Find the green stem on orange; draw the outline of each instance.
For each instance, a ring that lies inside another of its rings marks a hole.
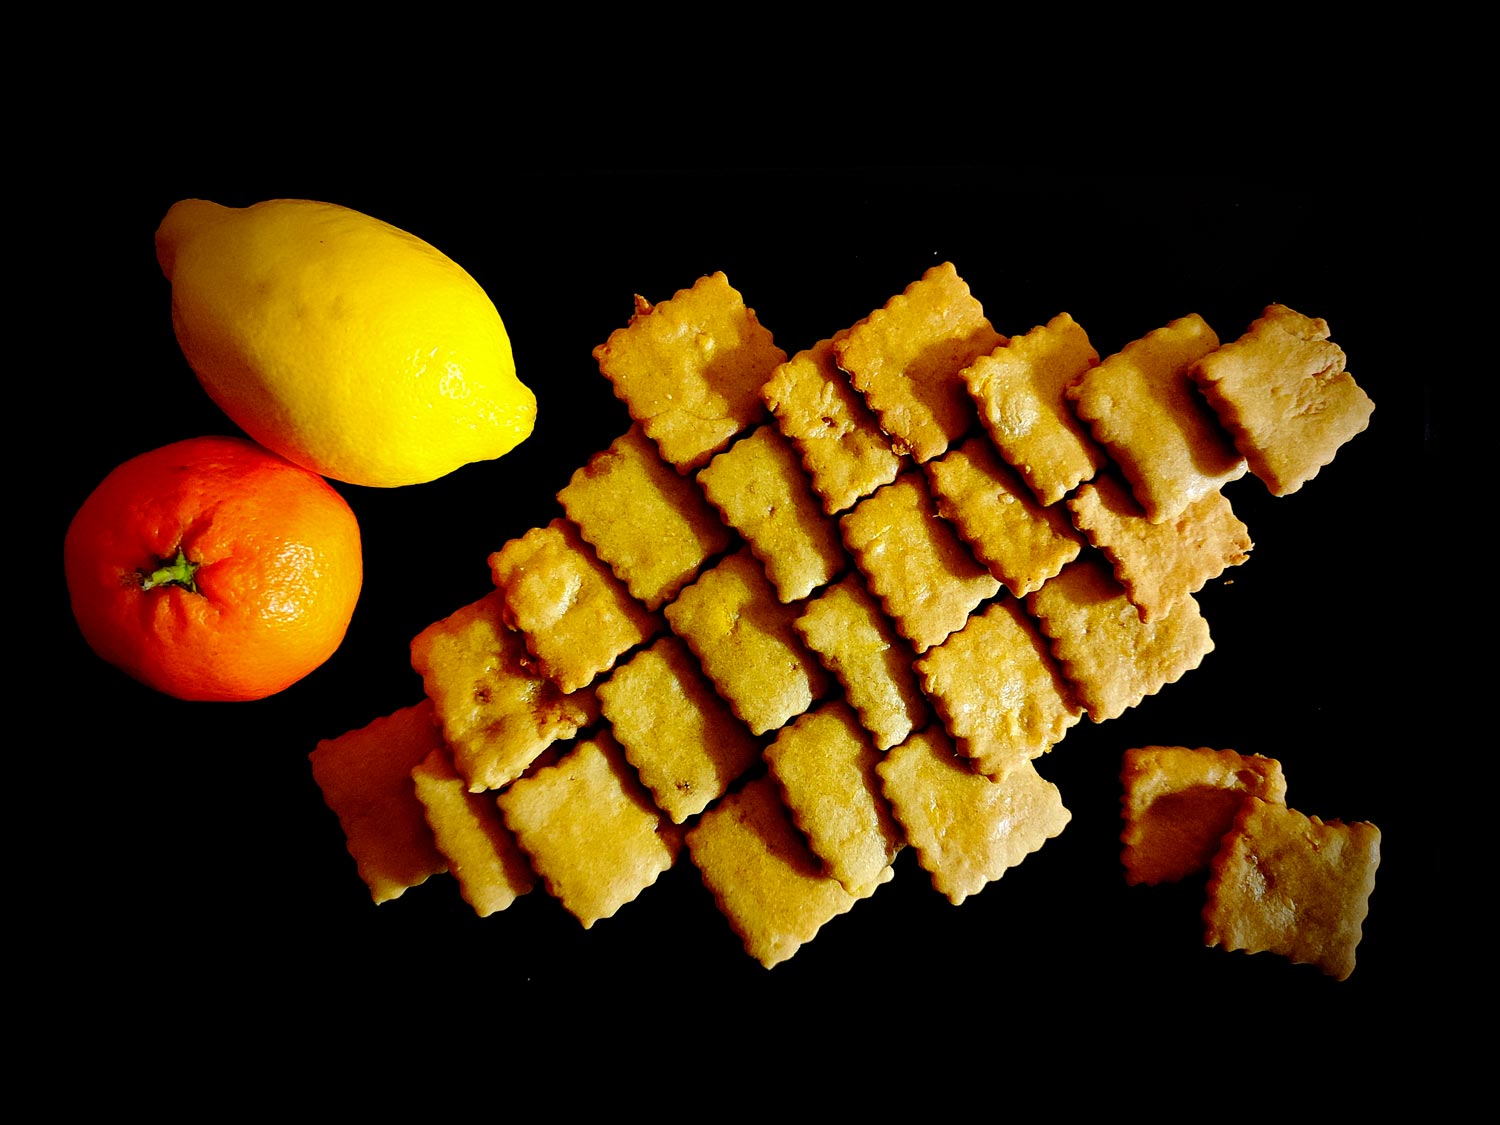
[[[189,561],[180,545],[175,558],[169,562],[161,560],[162,565],[149,573],[143,569],[137,572],[140,576],[142,589],[147,590],[166,585],[175,585],[183,587],[193,593],[198,593],[195,582],[194,576],[199,564]]]

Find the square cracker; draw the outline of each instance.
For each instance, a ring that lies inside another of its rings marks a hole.
[[[694,578],[706,560],[727,550],[732,537],[693,479],[683,477],[664,461],[639,426],[634,426],[575,473],[557,498],[583,537],[637,599],[653,611],[676,596],[679,590]]]
[[[987,431],[1004,459],[1018,471],[1042,505],[1055,505],[1064,495],[1105,465],[1108,459],[1090,437],[1066,399],[1066,389],[1100,360],[1083,329],[1065,312],[971,363],[962,375]]]
[[[867,498],[839,520],[844,540],[867,580],[869,591],[877,597],[903,637],[909,640],[920,654],[963,626],[974,608],[1000,590],[994,575],[976,561],[951,527],[937,516],[922,473],[910,471]]]
[[[1036,589],[1079,555],[1083,543],[1060,505],[1042,507],[1010,468],[1001,461],[986,438],[976,437],[925,466],[939,514],[950,522],[990,571],[1014,596],[1020,597]]]
[[[1206,870],[1248,796],[1283,805],[1287,786],[1279,762],[1273,759],[1226,750],[1172,746],[1150,746],[1125,750],[1122,760],[1122,859],[1128,885],[1173,883],[1199,871]]]
[[[823,340],[776,368],[761,394],[783,435],[796,445],[815,492],[822,498],[825,513],[834,515],[895,478],[902,464],[872,413],[836,364],[832,340]]]
[[[1071,819],[1056,787],[1039,776],[1028,761],[1010,772],[1002,782],[970,770],[940,728],[930,727],[889,752],[877,766],[884,793],[936,890],[957,906],[1062,832]]]
[[[654,307],[637,296],[637,308],[627,327],[617,330],[593,352],[603,374],[668,462],[684,475],[704,464],[737,434],[765,416],[760,391],[775,367],[787,358],[721,271],[706,277]]]
[[[1091,558],[1074,562],[1028,598],[1028,607],[1050,642],[1051,651],[1092,721],[1097,723],[1118,716],[1195,667],[1215,647],[1194,598],[1188,596],[1164,617],[1143,623],[1136,608],[1102,563]]]
[[[467,780],[471,793],[503,787],[521,775],[535,758],[555,740],[568,739],[598,719],[598,705],[591,688],[566,695],[533,669],[522,635],[503,624],[503,593],[497,591],[428,627],[412,641],[411,654],[459,773]]]
[[[1149,333],[1085,373],[1066,393],[1076,404],[1077,413],[1123,471],[1136,498],[1153,523],[1176,518],[1189,504],[1243,475],[1248,467],[1197,390],[1189,371],[1195,363],[1218,346],[1217,337],[1203,319],[1194,313]]]
[[[434,723],[432,704],[425,700],[334,739],[320,741],[309,756],[314,777],[328,806],[337,816],[359,874],[377,904],[399,897],[406,889],[423,883],[429,876],[448,870],[448,861],[437,848],[411,784],[411,771],[433,751],[442,749],[442,739]]]
[[[523,633],[528,650],[535,656],[542,673],[565,693],[577,691],[611,668],[618,657],[662,630],[663,621],[634,600],[566,519],[556,519],[545,528],[534,528],[518,539],[512,540],[489,559],[495,583],[503,593],[506,622]]]
[[[951,262],[927,269],[922,278],[838,337],[833,344],[837,360],[892,438],[896,453],[909,453],[920,463],[939,455],[972,425],[975,410],[960,372],[980,357],[1006,343],[1006,337],[995,331]]]
[[[1082,711],[1047,650],[1047,645],[1014,598],[995,603],[916,662],[916,670],[922,677],[923,689],[934,702],[948,732],[981,772],[997,779],[1051,749],[1080,718]]]
[[[681,845],[680,831],[661,816],[608,731],[581,742],[556,765],[531,773],[496,798],[503,818],[551,894],[588,930],[599,919],[612,917],[620,907],[633,900],[675,862]]]
[[[792,624],[798,613],[797,607],[782,605],[748,548],[743,548],[703,574],[694,584],[686,588],[665,612],[673,631],[687,642],[718,691],[756,735],[777,729],[827,692],[828,684],[824,671],[798,638]]]
[[[837,700],[803,715],[781,730],[764,756],[796,824],[827,871],[854,895],[892,878],[891,863],[904,843],[902,832],[892,818],[874,769],[880,756],[848,705]]]
[[[802,945],[812,940],[822,926],[874,892],[879,883],[872,883],[855,896],[837,880],[825,874],[779,798],[775,780],[764,777],[727,796],[686,833],[689,852],[708,890],[749,954],[769,969],[793,956]]]
[[[1343,981],[1352,973],[1380,857],[1380,832],[1376,826],[1362,821],[1348,824],[1306,816],[1287,807],[1249,798],[1214,859],[1204,914],[1206,944],[1233,950],[1276,953],[1296,963],[1316,965],[1327,974]]]
[[[657,805],[677,824],[700,812],[761,758],[759,744],[704,678],[698,664],[681,640],[669,635],[631,658],[596,689],[602,710],[629,760],[653,794]]]
[[[1273,303],[1240,339],[1199,360],[1191,373],[1253,472],[1278,497],[1294,492],[1334,458],[1337,449],[1367,427],[1375,405],[1345,370],[1346,354],[1330,340],[1328,324]]]
[[[884,750],[901,742],[914,730],[925,725],[930,716],[912,668],[913,654],[866,590],[860,576],[851,574],[808,602],[804,613],[793,625],[824,666],[841,682],[848,703],[854,707],[863,726],[872,734],[876,748]]]
[[[411,771],[412,782],[439,851],[447,858],[451,870],[459,883],[462,896],[481,918],[503,910],[534,887],[535,879],[527,861],[502,820],[493,799],[487,794],[468,793],[466,784],[453,767],[446,749],[435,749]]]
[[[773,425],[763,425],[718,455],[696,477],[705,494],[730,526],[741,534],[763,566],[782,603],[800,600],[841,573],[848,566],[835,524],[824,514],[801,467],[798,455]]]
[[[1245,525],[1235,515],[1227,498],[1217,490],[1192,503],[1175,519],[1152,524],[1124,487],[1107,473],[1082,486],[1067,502],[1078,527],[1111,562],[1114,573],[1144,621],[1156,620],[1227,568],[1246,562],[1253,545]]]

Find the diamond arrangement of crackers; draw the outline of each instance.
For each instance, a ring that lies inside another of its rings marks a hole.
[[[376,902],[447,869],[477,914],[497,914],[538,883],[587,929],[641,895],[685,851],[746,951],[769,968],[894,877],[897,854],[909,844],[937,892],[960,904],[1061,833],[1072,815],[1035,765],[1085,713],[1096,723],[1117,716],[1194,668],[1214,647],[1193,593],[1247,556],[1251,540],[1219,490],[1250,467],[1277,495],[1300,488],[1370,416],[1324,324],[1275,305],[1227,348],[1198,316],[1183,317],[1100,360],[1086,332],[1065,313],[1011,340],[996,329],[952,264],[942,263],[859,322],[788,358],[721,273],[653,306],[647,300],[594,354],[636,424],[576,471],[557,497],[565,515],[506,544],[490,558],[496,591],[421,632],[411,649],[427,700],[314,750],[313,770]],[[1211,864],[1209,943],[1275,951],[1347,976],[1378,857],[1378,833],[1290,812],[1279,765],[1230,753],[1151,747],[1126,754],[1126,866],[1130,883],[1178,880]],[[1266,918],[1256,873],[1295,889],[1296,905]]]

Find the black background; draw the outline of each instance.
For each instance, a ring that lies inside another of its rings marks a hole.
[[[67,883],[62,926],[96,936],[82,979],[115,1014],[145,1006],[213,1036],[273,1014],[282,1029],[404,1029],[487,1012],[563,1012],[583,1030],[628,1012],[648,1039],[682,1020],[709,1036],[768,1021],[802,1030],[832,1020],[864,1036],[935,1034],[951,1048],[1012,1055],[1043,1034],[1129,1042],[1139,1035],[1263,1042],[1267,1028],[1308,1019],[1402,1035],[1387,1020],[1430,997],[1427,934],[1443,908],[1445,857],[1434,827],[1427,612],[1409,591],[1424,567],[1409,498],[1434,461],[1424,370],[1412,369],[1391,316],[1412,283],[1396,266],[1410,226],[1317,182],[1194,176],[1115,178],[1034,170],[916,167],[560,172],[522,166],[463,179],[352,161],[278,161],[261,152],[199,165],[190,158],[102,189],[59,236],[66,269],[85,284],[90,320],[67,343],[70,364],[89,375],[67,403],[72,441],[46,472],[41,602],[51,661],[42,700],[58,732],[44,735],[82,804],[40,882]],[[1199,595],[1216,647],[1199,668],[1113,722],[1077,725],[1040,765],[1074,815],[1066,833],[956,909],[935,892],[908,849],[893,880],[770,973],[745,954],[686,859],[638,899],[587,931],[540,890],[490,919],[476,919],[446,876],[373,907],[307,767],[312,746],[421,698],[407,648],[417,631],[490,590],[487,555],[561,512],[553,497],[574,470],[630,424],[590,352],[629,317],[635,292],[657,302],[721,269],[789,354],[855,322],[942,260],[953,261],[999,331],[1015,335],[1068,310],[1104,356],[1171,319],[1196,311],[1230,341],[1272,300],[1328,320],[1356,378],[1377,404],[1371,426],[1296,495],[1275,500],[1249,475],[1226,490],[1256,544],[1251,559]],[[155,262],[152,233],[172,202],[193,195],[236,206],[280,196],[322,199],[359,209],[425,238],[469,270],[496,302],[540,411],[534,436],[510,455],[425,485],[385,491],[338,485],[361,521],[366,576],[346,643],[323,668],[275,698],[241,705],[179,703],[143,688],[93,657],[71,620],[60,558],[66,524],[92,488],[120,461],[173,440],[236,430],[202,392],[172,337],[169,288]],[[1150,743],[1226,747],[1280,758],[1294,808],[1326,819],[1371,820],[1383,830],[1383,858],[1353,977],[1342,984],[1269,955],[1232,954],[1201,945],[1202,880],[1174,888],[1126,888],[1119,865],[1118,770],[1122,749]],[[955,1030],[973,1018],[980,1040],[964,1048]]]

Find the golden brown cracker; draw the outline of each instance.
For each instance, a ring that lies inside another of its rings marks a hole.
[[[1216,335],[1196,313],[1148,333],[1084,374],[1067,392],[1080,416],[1124,473],[1136,498],[1153,523],[1176,518],[1188,505],[1243,475],[1248,467],[1199,393],[1190,373],[1193,365],[1219,345]]]
[[[760,745],[708,683],[692,655],[680,639],[669,635],[631,658],[597,688],[601,708],[629,760],[653,794],[657,805],[677,824],[698,813],[727,790],[729,785],[760,760]]]
[[[709,501],[719,510],[725,522],[741,534],[760,561],[783,603],[800,600],[844,571],[846,561],[836,526],[823,512],[802,469],[797,454],[773,425],[763,425],[715,457],[696,477]]]
[[[1107,473],[1084,485],[1067,502],[1079,529],[1109,558],[1115,575],[1144,621],[1154,621],[1229,567],[1245,563],[1253,546],[1245,525],[1237,519],[1224,493],[1215,491],[1190,504],[1179,516],[1160,523],[1151,523],[1126,489]]]
[[[1082,711],[1047,650],[1046,643],[1014,598],[994,603],[915,663],[926,694],[931,698],[961,753],[973,760],[980,772],[1001,779],[1016,767],[1049,751],[1081,717]]]
[[[1214,859],[1204,914],[1206,944],[1250,952],[1274,952],[1298,964],[1311,964],[1341,981],[1352,973],[1380,857],[1380,830],[1371,823],[1324,822],[1283,806],[1249,798]]]
[[[887,753],[877,767],[885,795],[937,891],[957,906],[1062,832],[1071,818],[1055,786],[1041,778],[1028,761],[1010,772],[1002,782],[970,770],[941,729],[933,725]]]
[[[902,464],[872,413],[836,364],[832,340],[823,340],[778,367],[762,390],[762,398],[774,416],[781,433],[796,445],[815,492],[821,497],[826,514],[835,515],[895,478]]]
[[[462,896],[481,918],[506,909],[516,898],[534,888],[535,878],[526,860],[501,818],[492,796],[472,793],[453,767],[446,749],[435,749],[410,772],[414,790],[439,851],[447,858],[450,869],[459,882]]]
[[[1013,595],[1020,597],[1034,590],[1078,556],[1083,544],[1060,505],[1042,507],[1011,469],[1003,463],[985,438],[974,438],[924,466],[939,514],[955,527],[976,556]]]
[[[622,905],[632,901],[674,863],[682,842],[678,828],[664,820],[635,775],[617,742],[607,731],[581,741],[556,765],[527,775],[496,798],[506,824],[549,891],[587,930],[599,919],[612,917]]]
[[[975,410],[961,375],[962,369],[1006,342],[1006,337],[995,331],[951,262],[932,267],[906,290],[833,341],[837,362],[861,393],[900,453],[910,453],[920,464],[942,453],[972,425]]]
[[[742,548],[699,577],[664,611],[674,632],[686,641],[718,691],[756,735],[777,729],[828,692],[826,674],[798,637],[792,624],[798,614],[797,607],[782,605],[748,548]]]
[[[644,432],[656,443],[664,459],[685,474],[705,464],[714,453],[726,447],[733,436],[762,419],[765,409],[759,393],[775,367],[788,358],[719,271],[653,307],[638,297],[636,314],[593,352],[599,366]]]
[[[693,479],[680,476],[661,456],[637,424],[577,472],[557,498],[583,537],[637,599],[653,611],[671,599],[693,578],[708,559],[727,550],[732,537]]]
[[[1214,646],[1194,598],[1188,597],[1162,618],[1143,623],[1136,608],[1102,563],[1091,558],[1075,561],[1028,598],[1028,608],[1050,642],[1051,651],[1092,721],[1097,723],[1122,714],[1199,664]]]
[[[962,626],[976,606],[999,591],[999,582],[974,558],[950,526],[938,517],[921,473],[910,471],[864,500],[839,520],[844,540],[866,578],[870,592],[878,598],[900,632],[920,654]]]
[[[341,736],[319,742],[309,757],[314,777],[328,806],[337,816],[359,874],[377,904],[399,897],[406,889],[423,883],[429,876],[448,870],[448,861],[436,846],[412,786],[411,771],[430,753],[443,747],[442,739],[434,723],[432,705],[425,700]]]
[[[1100,360],[1083,329],[1066,312],[975,361],[961,373],[987,430],[1003,458],[1018,471],[1042,505],[1055,505],[1064,495],[1105,465],[1107,459],[1078,419],[1066,397],[1066,389]]]
[[[880,756],[850,707],[837,700],[805,714],[781,730],[764,756],[796,824],[828,872],[853,894],[890,879],[890,866],[904,839],[881,792],[875,766]]]
[[[1267,307],[1242,338],[1198,360],[1191,373],[1253,472],[1277,497],[1295,492],[1333,458],[1339,448],[1367,427],[1375,405],[1345,370],[1346,356],[1331,340],[1327,323],[1274,304]]]
[[[589,688],[566,695],[534,670],[522,636],[503,624],[503,593],[498,590],[425,629],[411,644],[412,666],[420,675],[456,767],[473,792],[501,788],[521,775],[536,756],[557,739],[568,739],[598,719],[598,702]]]
[[[1175,882],[1208,867],[1248,796],[1284,805],[1287,787],[1279,762],[1273,759],[1226,750],[1172,746],[1150,746],[1125,750],[1122,761],[1123,864],[1128,885]]]
[[[534,528],[518,539],[512,540],[489,559],[494,581],[503,593],[506,622],[521,632],[542,673],[565,693],[571,693],[610,669],[619,656],[644,642],[663,628],[663,621],[634,600],[566,519],[556,519],[545,528]]]

